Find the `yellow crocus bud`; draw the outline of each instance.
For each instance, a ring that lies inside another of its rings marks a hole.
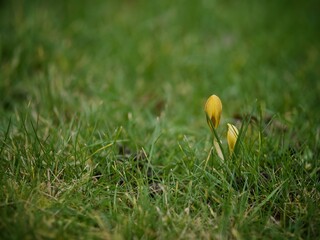
[[[221,115],[222,111],[222,105],[221,101],[219,97],[215,95],[211,95],[208,99],[205,105],[205,112],[207,115],[207,119],[209,127],[214,126],[214,128],[217,128],[220,122]],[[211,122],[211,123],[209,122],[210,120]]]
[[[229,148],[230,153],[232,153],[236,144],[236,143],[238,136],[239,132],[238,134],[238,129],[233,125],[228,123],[227,125],[228,127],[227,136],[227,140]]]

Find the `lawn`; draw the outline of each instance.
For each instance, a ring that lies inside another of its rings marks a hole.
[[[2,0],[0,7],[0,239],[320,239],[320,6],[317,1],[253,1],[169,0],[45,1]],[[219,96],[223,105],[220,124],[215,130],[225,154],[224,161],[219,157],[213,143],[213,134],[206,121],[205,104],[211,94]],[[232,154],[227,150],[227,123],[235,125],[239,130],[236,146]]]

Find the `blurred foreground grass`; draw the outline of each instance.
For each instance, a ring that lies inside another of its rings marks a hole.
[[[319,105],[320,80],[319,4],[315,1],[142,1],[0,1],[0,12],[0,156],[1,160],[0,175],[0,235],[2,239],[69,238],[90,238],[115,239],[142,238],[223,239],[227,238],[244,239],[254,238],[277,239],[289,238],[316,239],[320,234],[319,190],[320,170],[319,159],[320,111]],[[219,134],[225,135],[226,122],[237,124],[242,121],[249,131],[242,139],[237,157],[223,163],[211,150],[210,132],[206,124],[203,107],[207,97],[214,93],[219,95],[223,103],[223,115]],[[246,123],[247,115],[251,115],[251,122]]]

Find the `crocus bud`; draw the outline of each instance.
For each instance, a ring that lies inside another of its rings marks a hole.
[[[233,125],[228,123],[227,125],[228,127],[227,136],[227,140],[229,148],[230,153],[232,153],[236,144],[236,143],[238,136],[239,132],[238,134],[238,129]]]
[[[221,116],[222,110],[222,105],[221,101],[219,97],[215,95],[211,95],[208,99],[205,105],[205,112],[207,116],[208,125],[211,127],[217,128],[219,124]],[[210,120],[211,122],[211,123],[209,122]]]

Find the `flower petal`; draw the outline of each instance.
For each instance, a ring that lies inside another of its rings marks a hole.
[[[232,153],[236,144],[236,143],[238,136],[239,132],[238,134],[238,129],[233,125],[228,123],[227,125],[228,127],[227,136],[227,140],[229,148],[230,153]]]
[[[211,95],[208,99],[205,105],[205,111],[207,115],[209,121],[210,120],[215,129],[216,128],[217,128],[220,122],[221,115],[222,111],[222,105],[221,101],[219,97],[215,95]],[[208,121],[209,126],[211,127],[211,125]]]

